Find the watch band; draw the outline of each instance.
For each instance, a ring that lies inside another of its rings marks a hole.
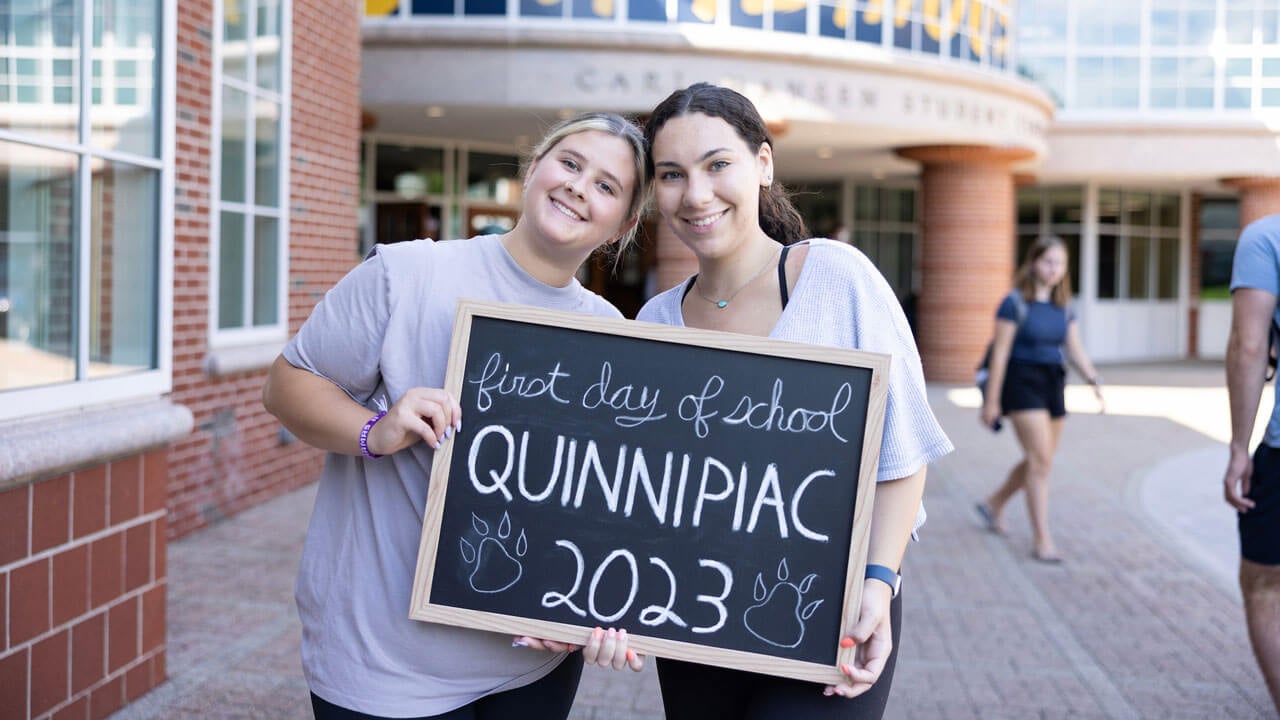
[[[875,564],[867,564],[864,578],[878,580],[887,584],[892,589],[892,597],[896,598],[899,593],[901,584],[901,576],[886,566]]]

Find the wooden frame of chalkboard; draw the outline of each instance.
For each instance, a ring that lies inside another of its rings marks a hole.
[[[838,644],[858,615],[887,393],[889,355],[464,299],[459,302],[445,386],[463,405],[462,429],[434,454],[409,617],[414,619],[582,644],[595,626],[627,628],[630,646],[638,652],[829,684],[843,682],[838,664],[852,662],[855,650]]]

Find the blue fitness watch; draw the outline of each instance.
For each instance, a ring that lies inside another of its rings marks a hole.
[[[901,584],[901,576],[886,566],[874,564],[868,564],[866,567],[865,578],[878,580],[888,584],[892,591],[892,597],[896,598],[899,593]]]

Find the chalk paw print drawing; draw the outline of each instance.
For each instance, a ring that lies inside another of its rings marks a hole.
[[[812,601],[802,607],[803,599],[818,576],[811,573],[797,584],[789,581],[790,572],[785,556],[780,562],[777,569],[777,581],[771,588],[767,587],[761,572],[757,574],[754,589],[755,604],[748,608],[743,617],[745,627],[757,638],[768,644],[784,648],[795,648],[803,641],[806,622],[822,603],[822,599]]]
[[[512,522],[508,513],[504,512],[495,532],[491,533],[490,524],[472,512],[472,526],[479,537],[478,546],[473,544],[464,537],[460,539],[460,552],[465,563],[473,568],[469,578],[470,587],[476,592],[490,594],[502,592],[515,585],[522,576],[523,567],[519,559],[526,554],[528,542],[523,528],[513,543],[510,539],[512,532]]]

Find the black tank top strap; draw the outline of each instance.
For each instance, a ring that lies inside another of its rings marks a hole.
[[[778,267],[778,272],[781,301],[782,306],[785,310],[789,300],[786,272],[786,259],[791,247],[790,245],[784,245],[781,251]]]
[[[692,289],[697,278],[696,274],[691,277],[682,294],[681,299],[682,303]]]

